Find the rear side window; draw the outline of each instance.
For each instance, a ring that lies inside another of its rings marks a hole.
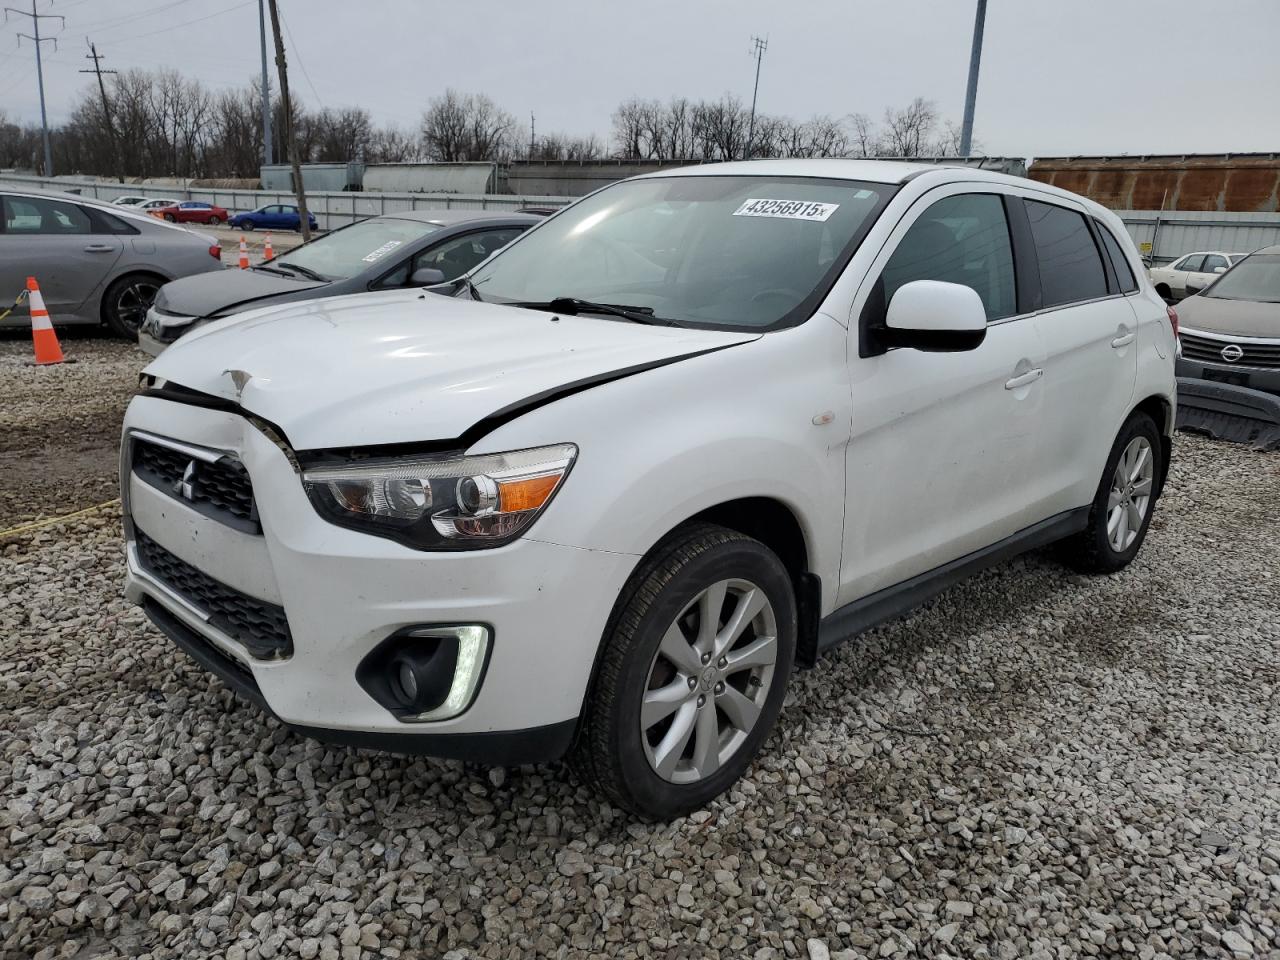
[[[1203,255],[1197,254],[1187,256],[1187,257],[1175,264],[1175,269],[1190,272],[1200,272],[1204,259]]]
[[[911,281],[934,280],[962,284],[975,290],[982,300],[989,321],[1016,314],[1016,287],[1010,233],[1001,197],[991,194],[967,194],[944,198],[934,203],[912,224],[887,263],[883,273],[885,305],[889,303],[898,288]]]
[[[1211,254],[1205,256],[1201,269],[1202,272],[1212,272],[1218,268],[1226,268],[1228,265],[1225,257],[1218,255]]]
[[[1043,294],[1043,306],[1047,308],[1068,303],[1104,297],[1108,294],[1106,275],[1099,251],[1083,215],[1056,205],[1027,200],[1025,205],[1038,258]]]
[[[92,231],[90,218],[79,206],[71,203],[42,198],[13,196],[4,198],[5,233],[14,234],[49,235],[69,235],[88,234]]]
[[[1095,220],[1095,225],[1106,249],[1119,284],[1120,290],[1125,293],[1136,291],[1138,286],[1127,258],[1121,246],[1112,233],[1106,226]]]

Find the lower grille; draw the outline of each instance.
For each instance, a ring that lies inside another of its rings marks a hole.
[[[284,608],[245,595],[203,573],[165,549],[140,530],[135,530],[135,542],[140,563],[149,574],[209,616],[211,624],[244,646],[255,659],[283,659],[292,655],[293,647],[291,635]]]
[[[1183,331],[1180,336],[1183,356],[1188,360],[1260,368],[1280,368],[1280,339],[1273,343],[1261,343],[1245,341],[1218,340],[1199,336]],[[1240,349],[1241,355],[1233,360],[1228,360],[1222,356],[1223,349],[1234,345]]]

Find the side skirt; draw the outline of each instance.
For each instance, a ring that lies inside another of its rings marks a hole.
[[[881,624],[901,617],[948,588],[981,570],[1084,530],[1087,525],[1090,507],[1086,506],[1059,514],[1029,527],[993,544],[893,586],[885,588],[835,610],[819,623],[816,654],[820,655],[845,640]]]

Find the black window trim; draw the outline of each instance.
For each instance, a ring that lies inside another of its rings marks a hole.
[[[1101,260],[1107,285],[1107,291],[1104,295],[1085,298],[1047,306],[1043,305],[1043,284],[1040,285],[1039,301],[1040,305],[1036,311],[1037,315],[1086,304],[1098,302],[1123,296],[1121,293],[1113,292],[1109,261],[1109,256],[1099,249],[1100,241],[1094,230],[1092,215],[1085,210],[1081,210],[1056,202],[1047,195],[1032,197],[1019,197],[1023,202],[1025,215],[1025,203],[1034,202],[1056,207],[1081,216],[1085,221],[1091,237]],[[1038,275],[1038,253],[1036,259]]]
[[[1132,263],[1128,260],[1124,250],[1124,245],[1114,231],[1096,217],[1089,217],[1097,233],[1099,241],[1103,241],[1104,235],[1110,235],[1120,254],[1134,284],[1133,289],[1126,291],[1120,283],[1119,273],[1110,250],[1105,242],[1101,242],[1101,246],[1106,256],[1103,263],[1109,264],[1115,274],[1117,296],[1130,296],[1141,292],[1141,284],[1138,278],[1138,274],[1134,272]]]

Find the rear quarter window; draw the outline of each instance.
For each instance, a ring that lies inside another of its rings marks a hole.
[[[1110,229],[1099,221],[1095,220],[1095,225],[1112,264],[1121,292],[1127,293],[1137,291],[1138,285],[1122,246]]]

